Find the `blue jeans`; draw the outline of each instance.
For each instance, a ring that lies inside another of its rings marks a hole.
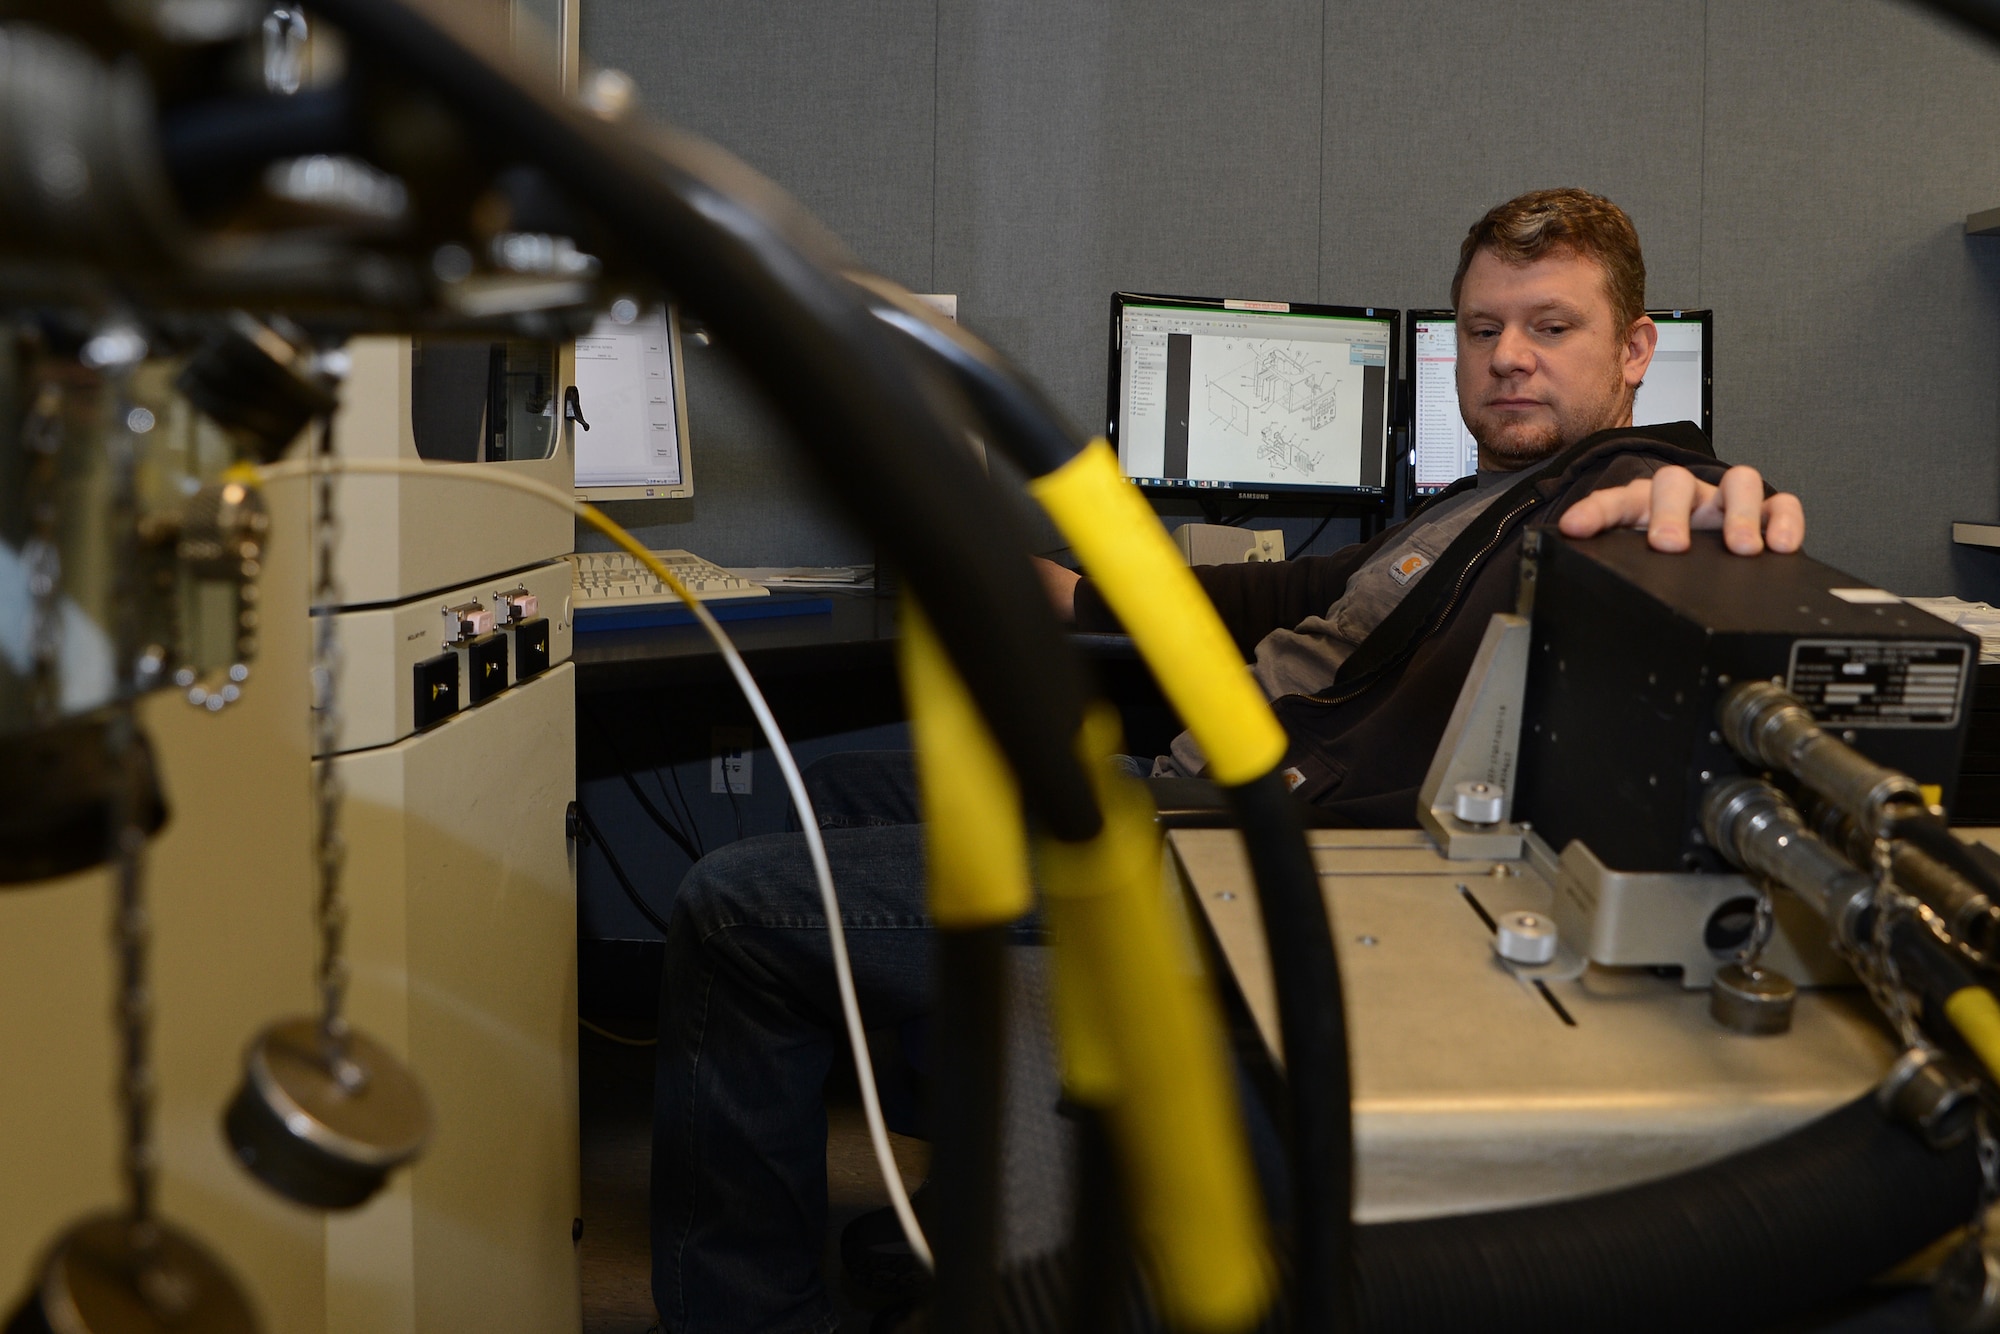
[[[683,881],[672,912],[665,953],[655,1085],[651,1212],[654,1298],[665,1328],[678,1334],[833,1331],[838,1323],[818,1273],[826,1225],[826,1122],[821,1089],[845,1038],[824,914],[802,834],[747,838],[703,857]],[[871,752],[828,757],[805,774],[831,863],[862,1014],[869,1029],[899,1026],[929,1011],[932,945],[924,905],[922,840],[910,757],[904,753]]]

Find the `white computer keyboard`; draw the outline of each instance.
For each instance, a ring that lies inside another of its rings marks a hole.
[[[651,604],[679,602],[677,595],[665,587],[637,558],[623,551],[572,553],[566,558],[573,563],[575,582],[573,606],[578,612],[607,607],[639,607]],[[682,549],[653,552],[689,590],[702,600],[768,596],[770,590]]]

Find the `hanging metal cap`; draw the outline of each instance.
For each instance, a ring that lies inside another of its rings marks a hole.
[[[354,1032],[331,1050],[317,1018],[300,1017],[275,1023],[254,1038],[246,1055],[244,1080],[225,1115],[225,1133],[240,1162],[266,1185],[298,1204],[327,1209],[353,1208],[375,1195],[393,1170],[417,1157],[429,1136],[432,1121],[426,1097],[414,1077],[383,1046]]]
[[[140,1223],[120,1213],[86,1217],[58,1239],[39,1271],[36,1285],[6,1325],[6,1334],[256,1334],[258,1327],[245,1294],[222,1264],[191,1236],[155,1219]]]
[[[1740,1033],[1758,1036],[1780,1034],[1789,1030],[1797,993],[1796,985],[1788,978],[1772,969],[1729,963],[1716,970],[1711,989],[1710,1011],[1713,1018],[1724,1026]]]

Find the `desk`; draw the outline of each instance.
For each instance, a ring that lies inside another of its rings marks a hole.
[[[579,732],[580,777],[614,774],[629,765],[649,767],[706,758],[711,724],[749,725],[750,717],[720,656],[700,626],[579,632],[574,641],[579,707],[587,723]],[[864,592],[826,591],[831,613],[733,621],[726,626],[790,740],[806,740],[901,721],[905,716],[896,669],[898,601]],[[1163,752],[1179,728],[1172,713],[1126,635],[1074,634],[1069,640],[1124,718],[1127,748],[1142,755]],[[637,720],[637,726],[621,726],[616,757],[596,743],[613,718]]]
[[[759,682],[803,673],[894,672],[898,602],[866,592],[829,591],[812,594],[833,604],[830,613],[736,620],[724,626]],[[577,665],[580,697],[698,682],[730,682],[728,671],[707,635],[698,625],[579,632],[574,640],[573,659]]]

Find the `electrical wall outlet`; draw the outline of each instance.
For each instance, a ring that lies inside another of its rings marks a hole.
[[[749,729],[737,727],[713,727],[711,731],[711,768],[710,793],[746,795],[751,793],[753,780],[752,758],[753,734]]]

